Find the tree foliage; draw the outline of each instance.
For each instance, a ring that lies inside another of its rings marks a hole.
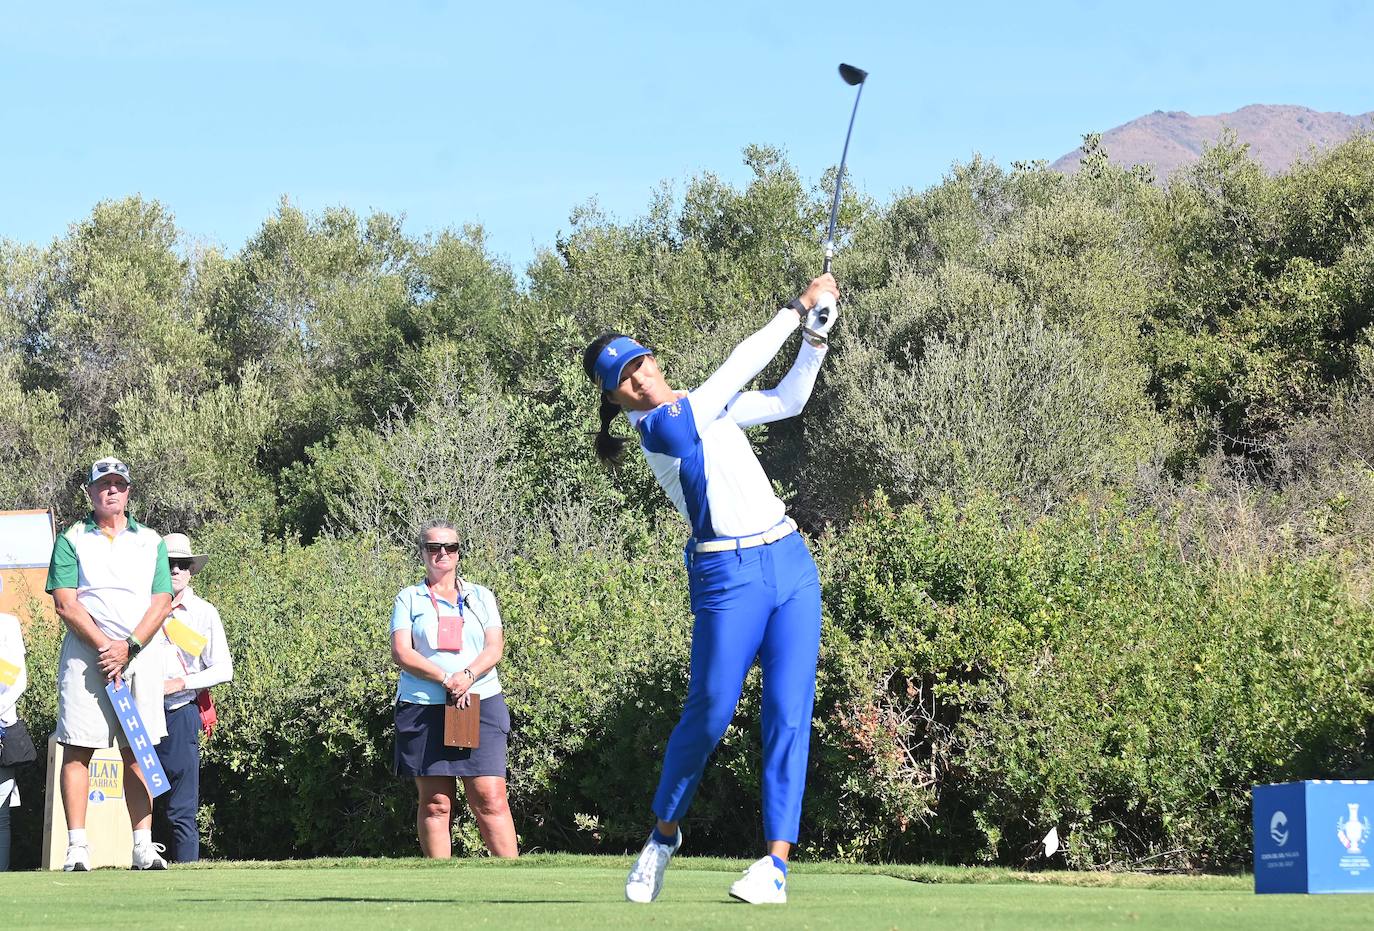
[[[815,777],[806,816],[809,855],[1020,861],[1033,824],[1060,823],[1074,866],[1117,864],[1186,847],[1176,866],[1237,865],[1243,858],[1245,785],[1266,777],[1365,774],[1370,670],[1364,661],[1374,620],[1374,139],[1360,136],[1271,178],[1230,138],[1159,187],[1146,170],[1119,170],[1090,136],[1077,175],[971,158],[936,185],[879,203],[846,190],[835,269],[845,295],[830,354],[805,414],[749,434],[779,492],[818,544],[827,589]],[[85,511],[79,483],[91,458],[117,453],[134,467],[134,511],[164,531],[190,531],[216,555],[204,584],[228,619],[241,677],[224,701],[237,737],[210,746],[206,782],[215,849],[232,856],[410,850],[410,801],[385,772],[392,669],[384,649],[389,594],[415,574],[408,543],[421,520],[448,516],[464,528],[467,564],[509,608],[508,692],[525,740],[512,751],[519,824],[528,841],[570,849],[617,849],[633,842],[682,682],[689,625],[678,550],[684,531],[641,456],[606,471],[591,456],[597,396],[581,369],[581,347],[611,328],[653,345],[673,385],[695,386],[817,272],[832,175],[808,186],[776,148],[745,149],[748,180],[737,187],[709,174],[661,186],[638,218],[611,219],[589,201],[520,275],[491,255],[476,225],[415,236],[397,217],[333,208],[312,215],[285,201],[236,252],[194,245],[164,205],[136,197],[101,203],[47,246],[0,241],[0,507],[52,506],[63,523]],[[754,840],[758,788],[755,678],[692,815],[703,849],[737,853]],[[35,668],[26,709],[48,722],[54,697]],[[56,630],[36,625],[33,658],[55,657]],[[759,377],[767,386],[788,368],[794,342]]]

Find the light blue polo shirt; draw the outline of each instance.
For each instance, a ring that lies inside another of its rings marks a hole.
[[[390,624],[391,633],[406,629],[411,631],[413,648],[447,672],[458,672],[467,667],[486,645],[486,629],[502,628],[502,620],[493,594],[485,587],[464,580],[460,583],[463,623],[461,652],[441,651],[434,646],[437,636],[438,620],[425,581],[403,589],[396,597]],[[441,683],[417,677],[401,669],[396,700],[416,704],[433,705],[446,703],[446,693]],[[478,678],[470,690],[481,699],[489,698],[501,692],[502,688],[495,667]],[[459,607],[436,593],[435,598],[445,614],[458,612]]]

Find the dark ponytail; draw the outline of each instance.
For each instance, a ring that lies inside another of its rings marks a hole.
[[[612,464],[618,462],[623,456],[629,440],[611,435],[610,428],[616,416],[622,412],[620,406],[610,399],[608,391],[602,391],[599,410],[600,428],[595,437],[594,445],[597,457],[604,464]],[[586,347],[583,356],[584,370],[590,380],[596,383],[595,368],[596,361],[602,350],[610,343],[624,334],[611,332],[603,334]]]
[[[620,406],[610,399],[607,393],[603,392],[599,410],[601,426],[595,438],[595,449],[598,459],[604,464],[617,463],[623,456],[628,442],[625,438],[613,436],[610,432],[610,427],[616,416],[622,412]]]

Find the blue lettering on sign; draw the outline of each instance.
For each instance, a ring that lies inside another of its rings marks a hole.
[[[119,720],[130,747],[143,752],[139,759],[139,764],[154,799],[170,789],[161,762],[146,736],[146,730],[137,707],[133,703],[127,683],[122,682],[117,686],[112,682],[106,684],[106,691],[114,707],[127,714]]]
[[[104,801],[105,799],[104,793],[99,790],[92,790],[89,794],[88,798],[91,801],[99,803]]]

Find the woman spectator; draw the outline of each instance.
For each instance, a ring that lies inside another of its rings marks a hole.
[[[417,832],[424,857],[447,858],[451,855],[451,824],[459,779],[482,838],[492,856],[518,857],[517,840],[507,799],[506,752],[511,720],[495,669],[505,650],[502,620],[491,591],[457,575],[459,540],[454,525],[437,519],[424,525],[417,540],[426,571],[425,580],[402,590],[395,599],[390,625],[393,660],[401,671],[395,711],[396,732],[395,773],[414,777],[418,793]],[[477,749],[448,748],[444,742],[445,704],[468,708],[472,696],[478,696],[480,721]]]
[[[14,727],[18,720],[17,703],[27,686],[24,643],[18,619],[14,615],[0,613],[0,746],[6,728]],[[10,822],[11,808],[19,805],[19,795],[15,779],[16,771],[14,767],[0,765],[0,872],[8,871],[10,856]]]

